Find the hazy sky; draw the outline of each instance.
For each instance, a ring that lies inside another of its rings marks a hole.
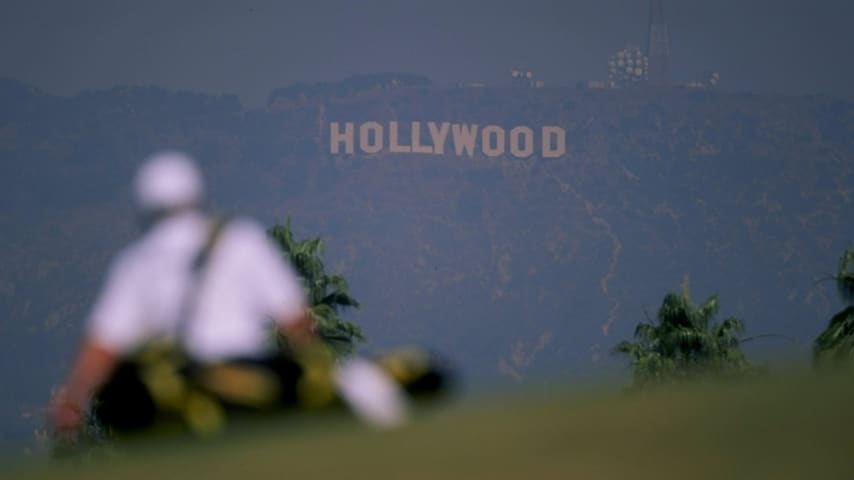
[[[174,89],[237,93],[248,104],[260,105],[272,89],[299,81],[336,80],[352,74],[391,71],[424,73],[443,85],[467,80],[506,84],[511,66],[526,65],[550,85],[570,85],[581,79],[605,78],[607,56],[627,43],[645,44],[648,1],[642,0],[476,0],[389,1],[325,0],[300,2],[200,0],[75,0],[3,0],[0,18],[0,75],[27,81],[51,93],[72,94],[80,90],[124,84],[158,85]],[[850,0],[665,0],[666,15],[671,31],[673,76],[685,81],[706,68],[721,72],[723,89],[764,92],[823,93],[854,97],[854,61],[850,58],[854,41],[854,3]]]

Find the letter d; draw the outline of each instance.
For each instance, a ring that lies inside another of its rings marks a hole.
[[[566,152],[566,133],[563,128],[555,126],[545,126],[542,130],[542,154],[543,158],[555,158],[563,156]],[[553,144],[553,138],[554,140],[554,147]]]

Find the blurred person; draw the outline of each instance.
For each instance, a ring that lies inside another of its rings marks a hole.
[[[224,405],[232,404],[255,409],[296,402],[319,405],[331,403],[335,381],[339,392],[361,417],[378,424],[396,424],[402,419],[404,407],[392,382],[370,363],[356,360],[328,375],[315,373],[333,367],[331,359],[317,346],[300,279],[266,235],[264,227],[249,219],[222,220],[204,212],[204,183],[194,161],[184,153],[169,151],[153,155],[139,168],[134,181],[135,198],[145,230],[142,236],[116,256],[88,319],[83,340],[66,381],[52,401],[49,418],[58,441],[75,442],[91,408],[98,422],[123,431],[151,427],[162,412],[170,412],[194,430],[205,432],[222,429]],[[277,352],[271,326],[279,329],[293,350],[309,353],[316,360],[311,368]]]

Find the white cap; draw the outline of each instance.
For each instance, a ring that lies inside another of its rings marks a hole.
[[[134,189],[138,206],[144,210],[161,210],[198,204],[202,199],[204,191],[201,175],[193,159],[186,154],[175,151],[163,151],[155,154],[148,158],[139,169],[134,180]]]

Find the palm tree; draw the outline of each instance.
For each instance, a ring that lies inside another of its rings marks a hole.
[[[359,326],[341,318],[338,313],[345,308],[359,308],[360,304],[349,292],[348,284],[342,275],[327,275],[322,259],[324,246],[320,237],[298,241],[293,238],[290,217],[284,225],[276,225],[268,230],[269,236],[279,247],[285,257],[295,269],[303,281],[309,305],[310,314],[315,322],[318,334],[332,349],[338,356],[352,353],[357,343],[366,340]]]
[[[716,323],[712,321],[719,308],[717,297],[713,295],[697,307],[690,302],[686,287],[682,294],[671,293],[666,295],[654,321],[650,319],[637,325],[634,335],[635,342],[623,341],[614,348],[614,353],[628,355],[633,375],[633,385],[638,388],[659,384],[675,383],[707,375],[726,376],[740,376],[752,369],[740,346],[741,341],[738,337],[744,330],[743,321],[731,317]]]
[[[838,270],[835,278],[839,294],[843,301],[848,303],[847,307],[832,317],[827,328],[814,340],[813,351],[813,358],[815,366],[821,366],[827,364],[838,364],[850,363],[854,358],[854,248],[848,248],[841,257]]]

